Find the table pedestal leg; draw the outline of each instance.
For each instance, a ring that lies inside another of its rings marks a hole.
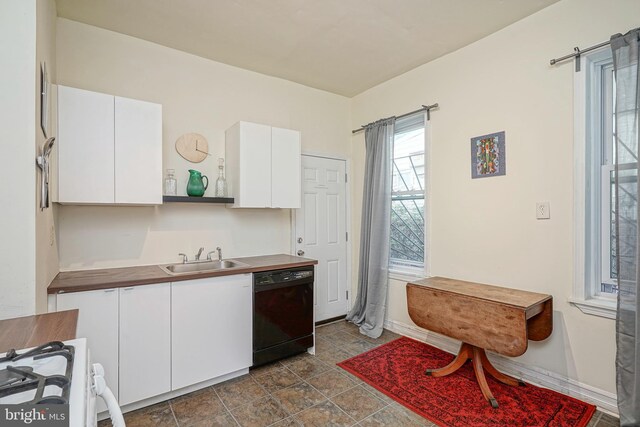
[[[467,360],[473,357],[473,346],[466,343],[462,343],[458,354],[454,360],[449,364],[443,368],[435,369],[426,369],[426,375],[437,377],[443,377],[455,372],[465,364]]]
[[[485,350],[467,343],[462,343],[458,354],[452,362],[443,368],[426,370],[426,375],[437,377],[441,377],[449,375],[455,372],[465,364],[471,358],[475,375],[483,395],[493,408],[498,408],[498,403],[492,394],[486,379],[485,371],[497,380],[505,384],[512,386],[525,385],[525,383],[512,377],[498,371],[490,362],[486,355]]]

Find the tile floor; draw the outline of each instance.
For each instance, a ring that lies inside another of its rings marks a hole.
[[[126,427],[158,427],[269,426],[278,427],[301,426],[391,426],[397,427],[420,426],[435,426],[431,422],[410,411],[350,374],[337,367],[336,363],[395,339],[399,336],[387,330],[376,340],[360,335],[354,325],[341,321],[317,328],[316,356],[302,355],[253,370],[247,375],[142,409],[125,414]],[[597,412],[587,427],[612,427],[620,425],[617,419],[601,412]],[[111,425],[103,420],[98,427]]]

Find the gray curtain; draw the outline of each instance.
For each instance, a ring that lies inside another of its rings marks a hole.
[[[611,37],[616,87],[615,122],[616,152],[615,187],[616,258],[619,289],[617,307],[616,334],[617,351],[616,356],[616,377],[618,404],[621,426],[640,426],[640,344],[639,339],[640,327],[638,291],[639,280],[637,267],[639,259],[638,208],[638,132],[639,76],[638,67],[640,28],[623,35],[618,34]]]
[[[387,301],[391,204],[391,193],[393,142],[395,118],[389,118],[365,126],[365,137],[366,155],[361,226],[358,292],[353,308],[347,315],[347,319],[360,327],[360,333],[376,339],[382,334]]]

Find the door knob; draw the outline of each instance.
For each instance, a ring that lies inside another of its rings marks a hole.
[[[306,253],[302,250],[298,250],[297,253],[298,256],[302,256]]]

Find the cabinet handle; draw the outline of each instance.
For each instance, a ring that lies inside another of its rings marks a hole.
[[[124,291],[129,291],[134,289],[134,287],[128,287],[124,288]]]
[[[106,293],[114,292],[116,290],[114,289],[109,289],[107,290],[103,291]]]

